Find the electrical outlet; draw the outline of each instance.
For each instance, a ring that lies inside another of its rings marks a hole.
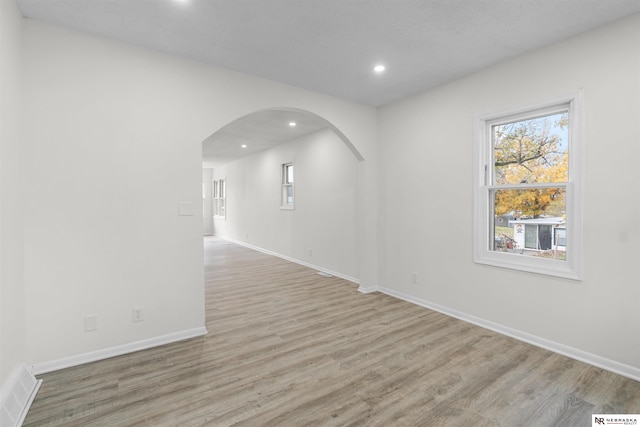
[[[418,284],[418,276],[417,272],[413,272],[411,275],[412,284]]]
[[[97,330],[97,315],[86,315],[84,320],[85,332],[88,332]]]
[[[143,320],[142,306],[136,306],[132,308],[132,321],[135,322],[139,322]]]
[[[308,251],[308,256],[311,257],[313,256],[313,252],[311,248],[309,248]]]

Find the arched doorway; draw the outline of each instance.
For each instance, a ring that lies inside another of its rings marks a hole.
[[[203,185],[205,234],[213,234],[231,241],[275,254],[356,281],[357,271],[357,240],[356,221],[358,182],[358,165],[363,157],[340,129],[316,114],[296,108],[270,108],[248,114],[225,125],[203,141]],[[286,165],[295,165],[295,209],[285,209],[279,203],[282,168]]]

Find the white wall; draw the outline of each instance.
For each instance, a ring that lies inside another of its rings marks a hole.
[[[351,140],[366,160],[357,165],[363,191],[358,192],[359,211],[365,213],[357,229],[359,276],[375,280],[377,219],[375,185],[376,169],[376,113],[375,109],[135,47],[27,20],[25,24],[25,123],[24,134],[26,155],[25,272],[27,311],[27,361],[40,363],[200,327],[204,324],[204,305],[202,243],[202,140],[233,120],[264,108],[287,107],[312,111],[335,125]],[[98,315],[98,331],[84,332],[84,315]],[[195,216],[178,216],[178,202],[193,202]],[[131,309],[135,304],[143,306],[145,321],[131,323]]]
[[[22,226],[22,195],[21,191],[22,157],[20,142],[21,70],[21,44],[22,18],[13,0],[0,0],[0,7],[0,393],[11,371],[20,363],[25,361],[25,296],[22,267],[23,257]]]
[[[354,155],[333,131],[325,130],[281,144],[269,150],[228,164],[215,170],[214,178],[225,177],[227,188],[227,211],[225,220],[214,219],[216,235],[264,249],[353,279],[357,278],[356,235],[356,199],[358,162]],[[281,198],[282,164],[294,161],[295,210],[280,210]]]
[[[640,169],[637,163],[640,156],[640,16],[635,16],[604,28],[490,68],[468,77],[380,109],[380,168],[381,236],[380,253],[382,286],[415,299],[433,303],[635,368],[640,368],[640,229]],[[474,115],[556,98],[580,89],[585,91],[584,185],[585,257],[585,281],[565,280],[474,264],[472,260],[472,164]],[[411,272],[418,272],[419,284],[411,284]]]
[[[203,221],[203,235],[207,236],[209,235],[213,235],[213,216],[212,193],[213,168],[207,168],[203,167],[202,172],[203,203],[202,215]]]

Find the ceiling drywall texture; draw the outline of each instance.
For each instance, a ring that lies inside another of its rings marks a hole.
[[[180,0],[17,0],[24,16],[180,55],[241,72],[375,106],[380,106],[523,53],[558,41],[640,11],[640,0]],[[379,62],[386,64],[388,70],[383,75],[374,75],[371,68]]]
[[[54,0],[17,0],[22,13],[26,17],[143,46],[286,84],[327,94],[371,106],[380,106],[444,83],[515,56],[559,41],[640,11],[640,0]],[[265,125],[263,117],[255,116],[233,123],[204,145],[206,157],[232,159],[231,148],[247,140],[256,148],[260,139],[274,144],[277,138],[288,138],[275,121],[272,126]],[[380,63],[387,67],[381,75],[373,73],[373,66]]]

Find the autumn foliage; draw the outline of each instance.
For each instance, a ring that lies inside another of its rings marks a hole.
[[[498,185],[510,185],[508,189],[495,190],[495,215],[502,215],[512,213],[518,217],[563,216],[565,203],[565,185],[552,186],[547,184],[566,183],[568,179],[569,158],[567,147],[568,136],[567,131],[568,117],[565,112],[549,116],[531,119],[500,125],[493,127],[494,145],[494,183]]]

